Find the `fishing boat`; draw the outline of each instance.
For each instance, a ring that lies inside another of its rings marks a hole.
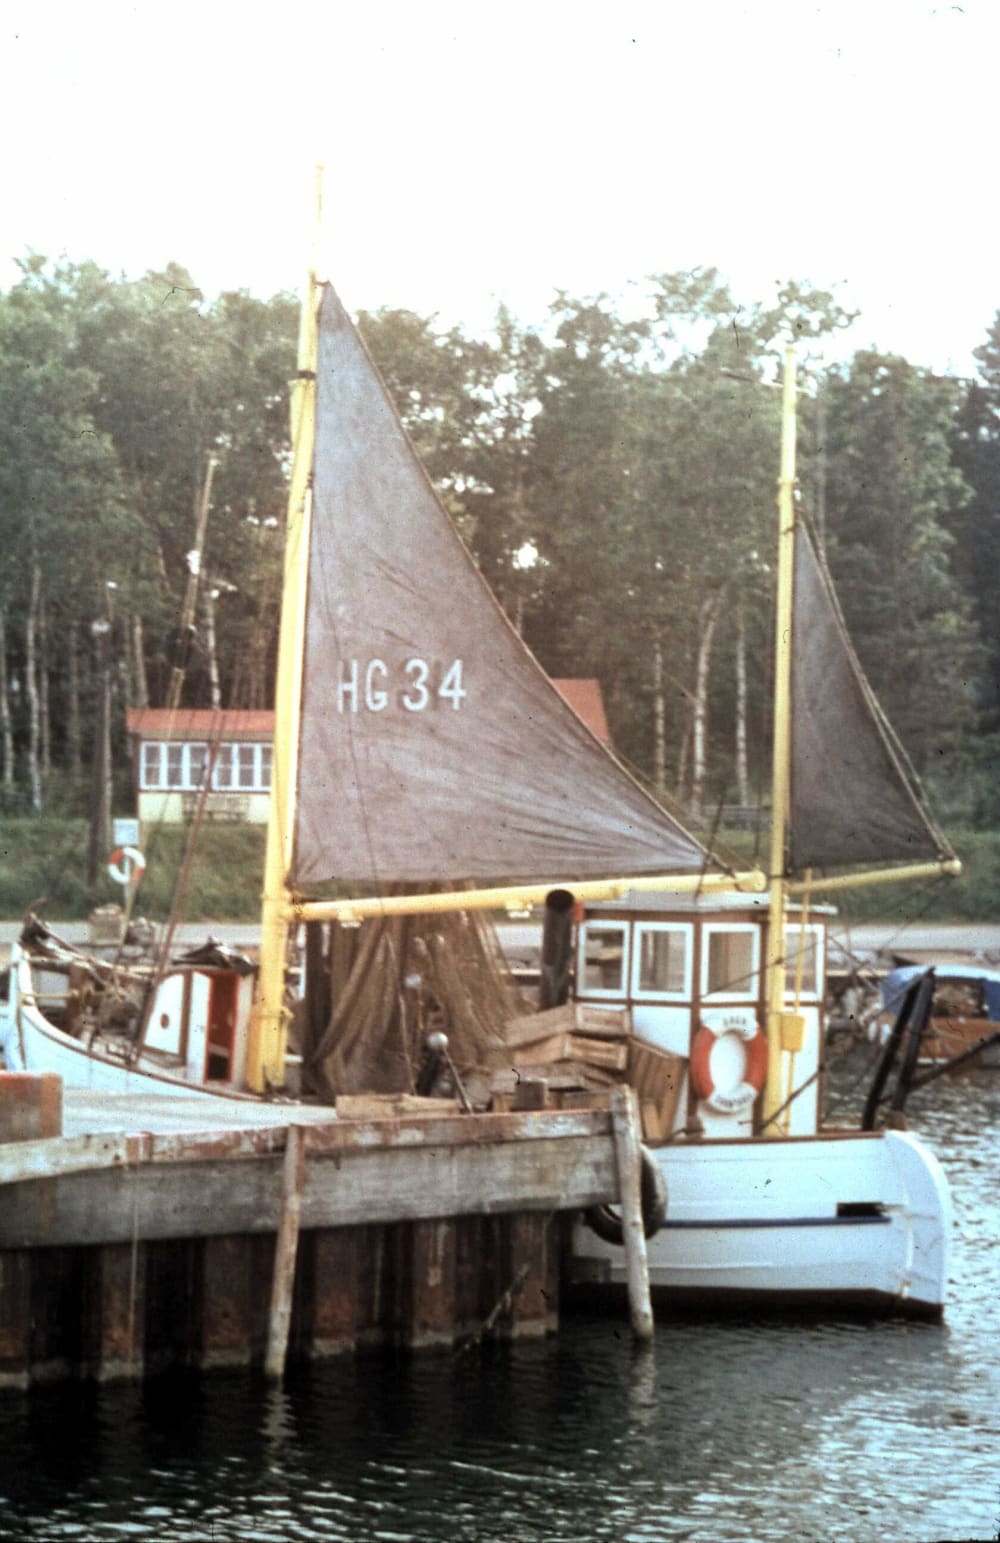
[[[586,907],[578,941],[577,986],[585,1001],[615,1001],[629,1010],[635,1038],[672,1057],[674,1100],[651,1156],[669,1199],[648,1242],[651,1285],[661,1298],[711,1304],[753,1301],[777,1306],[838,1304],[866,1310],[937,1315],[946,1295],[951,1203],[934,1155],[903,1129],[876,1129],[879,1088],[870,1093],[861,1132],[821,1126],[827,907],[815,903],[845,886],[958,872],[959,864],[933,821],[901,746],[872,693],[851,645],[825,563],[795,501],[795,371],[792,351],[786,354],[779,512],[772,824],[767,904],[736,898],[648,906],[643,896],[626,896],[614,906]],[[597,1212],[575,1227],[570,1273],[582,1291],[621,1288],[624,1278],[617,1219]],[[651,1212],[657,1186],[648,1185]]]
[[[825,914],[815,898],[841,881],[825,872],[834,865],[891,864],[896,877],[954,871],[955,859],[928,816],[901,751],[861,676],[821,560],[794,508],[794,368],[787,365],[781,478],[773,833],[768,874],[735,871],[712,854],[637,783],[564,701],[504,616],[430,484],[361,339],[334,290],[310,273],[304,298],[292,408],[293,450],[277,680],[273,773],[256,990],[232,985],[224,961],[184,961],[156,987],[179,1006],[148,995],[135,1049],[114,1064],[98,1033],[83,1041],[66,1019],[54,1026],[43,980],[73,969],[48,940],[27,937],[14,956],[10,1036],[28,1068],[49,1069],[52,1044],[76,1057],[66,1077],[127,1076],[155,1092],[151,1053],[174,1055],[168,1074],[262,1096],[285,1085],[290,1013],[285,984],[290,932],[305,927],[307,1056],[332,1094],[414,1080],[404,1030],[430,994],[439,1010],[450,979],[454,1010],[447,1029],[503,1037],[473,1009],[470,981],[493,965],[479,938],[446,958],[434,929],[447,916],[468,919],[565,895],[575,920],[578,1004],[626,1011],[639,1098],[659,1076],[658,1124],[647,1129],[648,1248],[653,1296],[843,1304],[937,1314],[945,1301],[951,1216],[948,1191],[934,1155],[903,1130],[829,1131],[819,1128]],[[574,1227],[568,1273],[577,1287],[607,1296],[623,1286],[626,1266],[614,1215],[589,1215]],[[181,1064],[183,1006],[196,1048]],[[665,1081],[677,1092],[669,1112],[662,1098]]]
[[[917,1054],[919,1062],[944,1063],[960,1057],[963,1064],[976,1064],[996,1068],[1000,1062],[1000,971],[969,961],[959,962],[912,963],[898,965],[879,982],[881,1010],[872,1023],[872,1037],[884,1042],[887,1038],[909,987],[930,969],[933,973],[934,988],[928,1021]]]

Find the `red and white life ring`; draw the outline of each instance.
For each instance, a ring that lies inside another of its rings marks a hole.
[[[765,1086],[767,1070],[767,1038],[760,1030],[753,1011],[742,1009],[705,1013],[693,1041],[690,1062],[691,1083],[697,1097],[715,1111],[728,1114],[739,1112],[751,1106]],[[743,1041],[744,1066],[742,1079],[734,1086],[724,1089],[716,1087],[711,1068],[712,1052],[718,1040],[726,1035],[734,1035]]]
[[[145,869],[146,864],[144,856],[136,847],[124,846],[115,849],[110,855],[107,866],[108,875],[116,882],[123,885],[139,882]]]

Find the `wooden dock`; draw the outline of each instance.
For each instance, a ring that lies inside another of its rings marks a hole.
[[[377,1346],[412,1349],[461,1344],[487,1334],[513,1337],[551,1332],[558,1323],[559,1259],[565,1213],[623,1198],[626,1218],[639,1215],[639,1153],[631,1094],[617,1089],[599,1108],[346,1120],[323,1108],[185,1097],[152,1099],[65,1090],[60,1135],[0,1144],[0,1387],[65,1377],[138,1377],[174,1366],[260,1366],[277,1376],[290,1358],[319,1357]]]

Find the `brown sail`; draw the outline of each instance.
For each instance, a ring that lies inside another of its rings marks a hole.
[[[707,862],[702,847],[649,797],[572,712],[507,622],[451,524],[410,443],[369,356],[334,291],[326,288],[320,314],[314,470],[294,863],[288,882],[297,889],[335,879],[367,884],[586,878],[623,874],[698,872]]]
[[[851,644],[826,566],[815,550],[806,528],[800,524],[796,534],[792,643],[790,851],[791,871],[855,864],[919,861],[951,855],[949,845],[930,820],[908,761],[865,678]]]

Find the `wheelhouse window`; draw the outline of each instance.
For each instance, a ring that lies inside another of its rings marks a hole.
[[[822,927],[810,925],[805,928],[791,924],[785,929],[785,996],[787,1000],[794,1000],[798,983],[800,998],[817,1000],[822,993]],[[798,975],[801,960],[801,980]]]
[[[602,922],[586,922],[580,930],[578,991],[586,994],[625,997],[627,976],[627,927],[623,924],[610,924]]]
[[[689,999],[691,995],[692,928],[688,925],[668,923],[637,923],[634,930],[632,996],[638,999],[656,998]]]
[[[752,999],[757,997],[759,989],[760,945],[760,929],[751,923],[734,925],[710,924],[704,928],[702,959],[702,995],[719,1001]]]

